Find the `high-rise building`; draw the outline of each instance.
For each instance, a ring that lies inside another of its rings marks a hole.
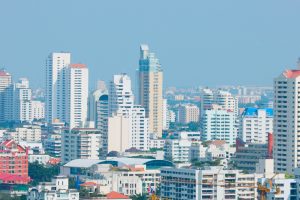
[[[96,101],[96,115],[95,124],[97,129],[100,130],[101,135],[100,146],[100,158],[102,158],[106,156],[108,152],[108,116],[109,118],[108,110],[108,106],[109,102],[108,98],[109,98],[108,94],[102,94],[101,96],[100,94],[98,101]]]
[[[207,110],[211,109],[212,105],[214,102],[214,95],[212,90],[208,89],[203,89],[203,90],[201,94],[201,104],[200,111],[201,117],[206,109]]]
[[[246,108],[243,112],[240,118],[239,136],[244,142],[249,143],[259,143],[263,144],[268,142],[268,133],[273,133],[273,109],[269,108],[264,109],[252,108]]]
[[[70,128],[79,127],[83,127],[87,119],[88,93],[88,69],[85,64],[71,64],[71,53],[51,53],[48,57],[46,64],[46,121],[51,124],[56,118],[63,122],[67,123]]]
[[[70,64],[66,71],[66,87],[67,102],[65,102],[65,109],[66,113],[65,117],[66,121],[69,125],[70,128],[79,127],[84,127],[85,122],[87,121],[88,105],[88,67],[84,64]]]
[[[169,120],[169,113],[167,99],[163,99],[163,130],[168,130],[169,128],[170,121]]]
[[[32,120],[32,92],[30,88],[29,87],[29,83],[28,79],[24,78],[20,78],[18,83],[16,83],[14,88],[13,91],[13,117],[12,121],[16,121],[25,122],[23,121],[31,122]]]
[[[294,168],[299,167],[300,163],[300,144],[299,135],[300,127],[299,123],[300,115],[300,108],[298,99],[300,99],[300,70],[287,70],[280,74],[274,81],[274,124],[273,128],[274,136],[274,148],[273,153],[275,169],[276,172],[291,173],[293,172]]]
[[[5,112],[6,108],[10,105],[7,104],[6,97],[6,92],[9,87],[11,87],[12,82],[12,78],[10,74],[3,69],[1,69],[0,72],[0,122],[4,122],[6,121]]]
[[[162,137],[163,121],[163,71],[159,62],[155,54],[150,52],[148,45],[140,45],[140,55],[138,75],[138,103],[144,107],[146,112],[146,117],[149,118],[149,132],[157,134],[157,136]]]
[[[145,109],[139,105],[134,105],[134,96],[131,87],[131,80],[129,76],[125,74],[119,75],[114,75],[113,80],[110,84],[109,95],[109,106],[108,110],[109,112],[108,129],[110,129],[108,132],[108,142],[109,150],[113,150],[109,147],[116,145],[111,145],[116,143],[116,139],[112,133],[116,134],[115,136],[121,138],[128,138],[128,141],[122,141],[122,146],[124,146],[124,144],[128,144],[128,148],[136,148],[142,150],[148,150],[149,133],[148,128],[148,118],[145,117]],[[126,148],[119,146],[115,148],[119,150],[122,149]],[[118,126],[119,131],[115,130]],[[123,124],[125,123],[130,123],[127,125]],[[124,133],[127,131],[129,133]],[[121,143],[117,144],[121,145]]]
[[[108,95],[108,91],[104,88],[105,89],[97,89],[91,92],[89,96],[88,105],[88,121],[95,122],[95,128],[97,125],[96,126],[97,116],[97,105],[101,96],[104,95]]]
[[[67,94],[66,85],[66,73],[65,69],[68,67],[71,62],[71,54],[63,52],[61,53],[51,53],[48,57],[46,61],[46,93],[45,97],[46,101],[46,121],[51,124],[54,119],[58,119],[65,122],[67,121],[66,110],[66,105],[68,102],[66,98],[68,98]]]
[[[178,122],[180,123],[187,124],[191,122],[199,122],[199,114],[200,116],[199,108],[195,105],[191,104],[187,104],[185,105],[180,105],[178,109]]]

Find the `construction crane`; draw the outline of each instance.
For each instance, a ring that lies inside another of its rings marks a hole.
[[[257,188],[260,193],[260,200],[266,200],[267,194],[270,193],[279,194],[281,193],[280,188],[278,188],[275,184],[275,191],[271,191],[273,190],[273,183],[274,179],[278,174],[279,173],[275,173],[270,179],[266,179],[266,180],[263,185],[259,183],[258,184]]]

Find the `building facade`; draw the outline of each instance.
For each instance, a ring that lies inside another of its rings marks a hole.
[[[150,52],[148,45],[140,45],[140,56],[138,74],[138,103],[144,107],[146,112],[146,117],[149,118],[149,129],[150,133],[154,133],[161,137],[162,137],[163,123],[163,71],[159,62],[155,54]]]
[[[191,122],[199,122],[200,113],[199,108],[195,105],[191,104],[188,104],[184,105],[180,105],[178,109],[178,122],[183,124],[187,124]]]
[[[75,159],[98,159],[99,157],[100,141],[101,134],[100,136],[100,131],[96,129],[86,128],[75,128],[71,130],[65,130],[62,134],[62,149],[61,158],[63,163],[65,163]]]
[[[27,183],[31,180],[30,179],[28,175],[28,150],[22,146],[17,144],[15,141],[11,140],[6,140],[0,144],[0,151],[1,149],[0,158],[0,173],[8,176],[11,175],[16,175],[24,180],[27,180],[26,184]]]
[[[201,128],[202,132],[202,140],[206,141],[213,140],[224,140],[228,143],[231,144],[235,144],[235,142],[237,135],[237,128],[238,128],[236,120],[236,116],[234,112],[223,110],[214,109],[212,110],[205,110],[202,116]]]
[[[246,108],[242,114],[240,119],[239,138],[241,138],[244,142],[249,143],[267,143],[268,141],[268,133],[273,133],[273,109],[269,108],[265,109],[251,108]]]
[[[299,167],[300,159],[300,154],[296,153],[300,150],[300,142],[298,139],[298,133],[300,129],[299,123],[300,113],[300,108],[298,99],[300,98],[300,70],[286,70],[274,80],[274,125],[273,129],[274,135],[274,148],[273,155],[275,163],[275,172],[284,172],[293,173],[294,168]]]

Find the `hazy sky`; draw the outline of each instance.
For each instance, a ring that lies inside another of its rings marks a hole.
[[[47,55],[53,51],[72,51],[72,62],[79,62],[86,63],[90,70],[90,84],[94,85],[97,79],[109,80],[114,73],[126,72],[134,78],[135,71],[138,66],[139,44],[148,43],[152,51],[156,53],[164,69],[165,85],[170,86],[211,86],[228,84],[271,85],[274,77],[278,76],[285,68],[295,68],[297,59],[300,55],[300,1],[294,0],[158,0],[50,0],[24,0],[20,1],[12,0],[0,1],[0,68],[4,67],[13,74],[14,78],[23,77],[28,77],[34,87],[44,86],[45,69],[44,65]]]

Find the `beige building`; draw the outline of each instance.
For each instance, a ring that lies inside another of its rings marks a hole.
[[[178,120],[180,123],[187,124],[191,122],[199,122],[199,117],[200,113],[199,108],[195,105],[191,104],[187,104],[185,105],[180,105],[178,109]]]
[[[138,87],[139,97],[138,95],[139,104],[145,108],[146,113],[146,117],[149,118],[149,132],[157,134],[157,136],[162,137],[163,121],[163,72],[160,64],[154,53],[149,52],[149,48],[148,45],[140,45],[140,55],[138,75]]]
[[[110,117],[108,119],[108,128],[109,126],[108,133],[108,152],[114,151],[121,152],[125,152],[125,150],[130,148],[129,139],[130,141],[130,121],[131,119],[126,116],[118,115],[114,115],[116,116]]]

